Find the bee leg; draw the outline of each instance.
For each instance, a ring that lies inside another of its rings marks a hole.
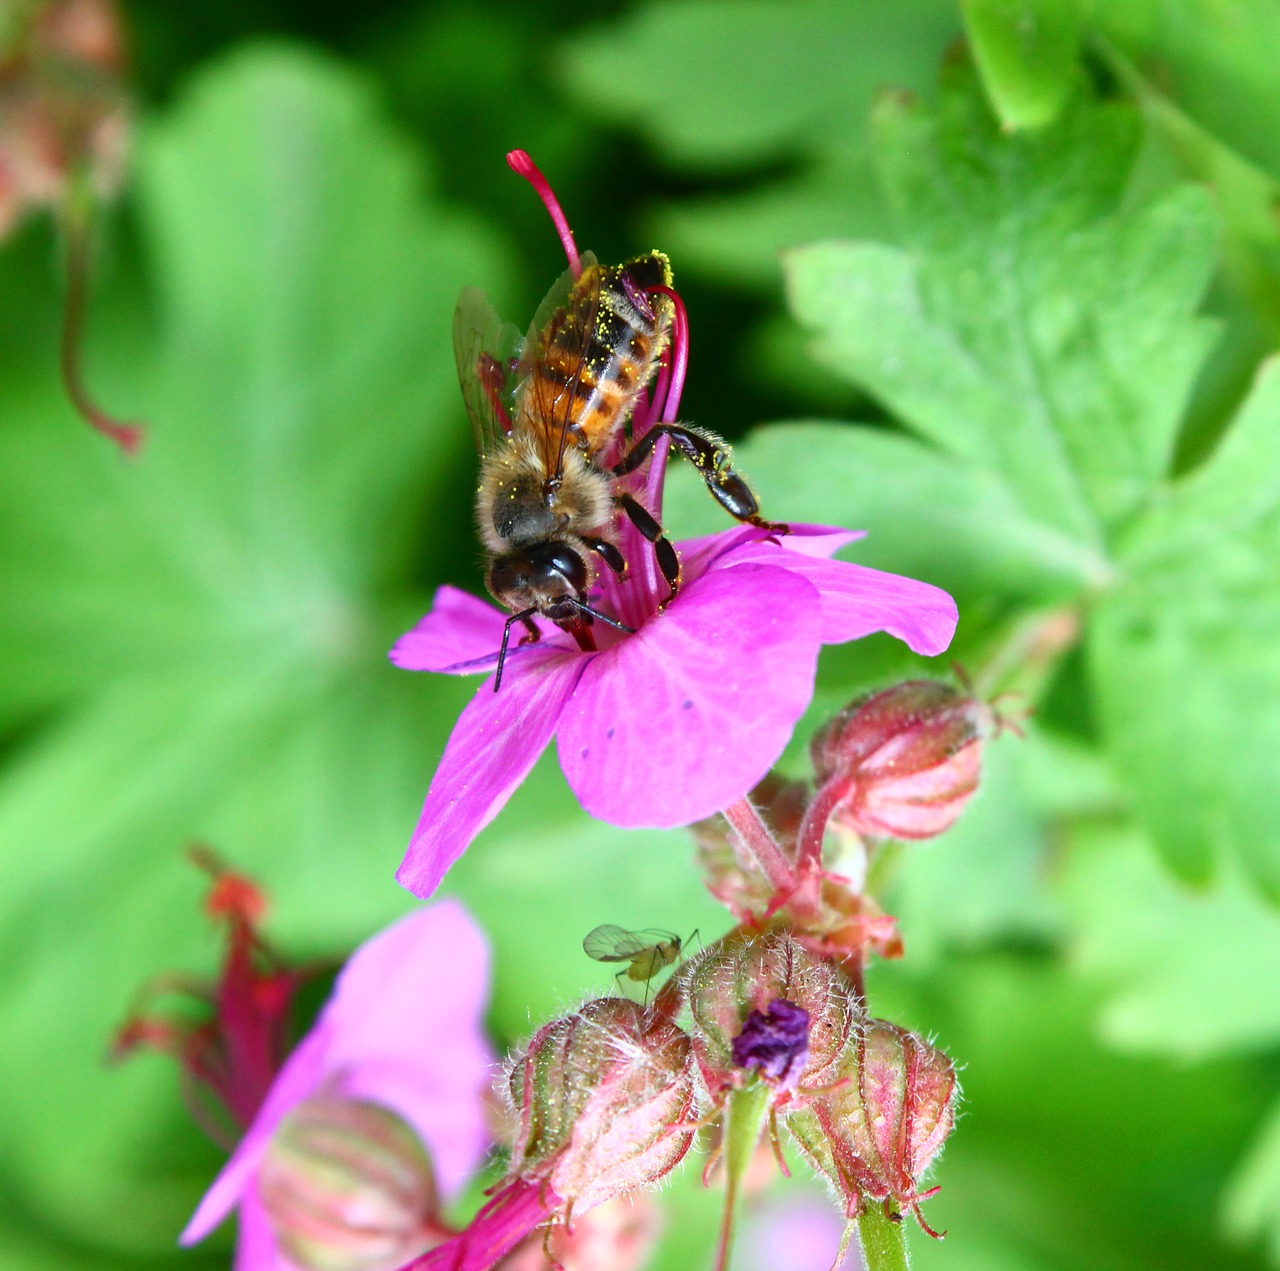
[[[670,588],[670,594],[664,603],[668,603],[676,597],[679,588],[680,574],[679,560],[674,548],[664,535],[660,523],[631,495],[626,493],[615,496],[615,503],[629,518],[641,534],[654,546],[655,556],[663,576]]]
[[[494,693],[499,690],[508,649],[509,638],[512,625],[518,621],[524,623],[526,627],[532,630],[536,639],[537,629],[531,621],[532,615],[538,611],[534,607],[509,616],[504,626],[504,631],[499,653],[494,685]]]
[[[598,555],[620,580],[625,578],[627,571],[626,562],[621,553],[615,545],[607,540],[590,536],[582,536],[582,540],[589,549]]]
[[[661,423],[652,427],[612,470],[613,476],[623,476],[633,471],[647,458],[660,436],[665,435],[689,460],[702,477],[713,497],[733,516],[740,521],[765,529],[774,534],[787,534],[790,528],[784,524],[769,522],[759,515],[759,506],[753,493],[743,478],[732,470],[730,449],[714,435],[687,425]]]
[[[520,618],[526,628],[527,634],[520,639],[520,646],[536,642],[540,639],[540,631],[529,615],[527,613]]]

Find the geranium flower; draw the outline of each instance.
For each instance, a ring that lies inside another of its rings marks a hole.
[[[860,535],[834,528],[800,525],[780,539],[749,525],[679,544],[683,581],[676,599],[661,609],[667,590],[652,565],[652,550],[628,525],[621,528],[624,552],[633,569],[621,583],[604,570],[592,604],[636,629],[631,635],[597,625],[598,650],[585,652],[550,623],[540,623],[540,640],[509,649],[500,692],[490,675],[460,717],[437,770],[397,879],[414,894],[428,897],[477,833],[492,820],[554,735],[566,780],[589,814],[623,828],[671,828],[692,823],[729,806],[754,786],[776,761],[812,696],[818,649],[884,630],[926,656],[946,649],[958,618],[950,595],[928,584],[829,557]],[[496,607],[452,587],[441,587],[429,614],[394,646],[390,659],[402,668],[459,674],[493,671],[507,616]]]
[[[202,1240],[237,1206],[240,1225],[236,1271],[274,1271],[293,1263],[283,1252],[262,1188],[267,1168],[278,1160],[282,1126],[296,1125],[298,1109],[354,1109],[359,1117],[373,1104],[375,1113],[391,1113],[421,1141],[430,1156],[423,1189],[453,1195],[475,1174],[491,1138],[485,1124],[483,1097],[495,1059],[479,1025],[487,1000],[489,951],[481,933],[458,902],[446,901],[407,916],[360,947],[339,975],[331,998],[277,1076],[248,1131],[198,1207],[180,1240],[185,1246]],[[400,1147],[393,1133],[387,1137],[385,1119],[372,1121],[375,1136],[390,1141],[392,1156]],[[332,1235],[334,1240],[365,1238],[369,1233],[357,1229]],[[426,1246],[424,1241],[391,1262],[396,1267]]]

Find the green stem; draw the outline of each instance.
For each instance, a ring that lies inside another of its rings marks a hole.
[[[741,1089],[733,1090],[726,1100],[723,1150],[726,1178],[725,1207],[713,1271],[728,1271],[731,1252],[734,1216],[740,1183],[749,1168],[768,1116],[773,1092],[762,1080],[754,1079]]]
[[[867,1202],[865,1210],[858,1219],[858,1233],[866,1271],[907,1271],[910,1265],[906,1237],[906,1224],[902,1219],[892,1221],[882,1205],[874,1202]]]

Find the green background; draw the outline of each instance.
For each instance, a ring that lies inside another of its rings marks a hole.
[[[221,1159],[185,1120],[172,1067],[150,1056],[112,1070],[103,1056],[139,985],[166,968],[210,972],[219,955],[183,845],[207,840],[272,894],[271,936],[293,958],[340,956],[411,903],[391,881],[433,767],[471,684],[393,670],[383,654],[442,582],[482,589],[470,522],[475,460],[453,370],[449,328],[457,290],[473,283],[522,324],[564,262],[542,208],[502,155],[523,146],[549,174],[583,246],[612,261],[658,245],[671,255],[693,328],[684,417],[729,435],[770,516],[867,528],[855,558],[947,586],[961,603],[955,659],[1028,721],[992,744],[980,794],[952,833],[885,858],[879,894],[901,921],[908,956],[870,973],[872,1010],[932,1036],[963,1066],[964,1108],[926,1211],[946,1242],[912,1236],[916,1265],[967,1271],[1263,1267],[1280,1256],[1280,369],[1265,360],[1280,342],[1280,10],[1278,0],[827,0],[683,0],[613,6],[133,0],[124,6],[134,57],[138,128],[130,183],[99,244],[88,379],[109,407],[151,424],[145,455],[130,465],[76,423],[55,382],[59,254],[48,222],[33,216],[0,251],[0,1267],[226,1265],[229,1235],[179,1255],[173,1240]],[[449,877],[497,949],[491,1031],[501,1048],[610,978],[580,954],[579,935],[600,922],[717,934],[729,919],[700,889],[684,833],[621,832],[587,822],[550,755]],[[946,674],[881,637],[824,653],[815,704],[784,764],[800,773],[807,732],[856,693],[906,674]],[[690,1170],[667,1192],[668,1238],[654,1267],[706,1267],[718,1201]],[[677,539],[724,527],[724,517],[684,473],[674,474],[665,519]]]

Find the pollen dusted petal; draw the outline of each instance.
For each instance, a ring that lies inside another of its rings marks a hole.
[[[457,722],[432,781],[414,836],[396,877],[400,884],[422,899],[432,894],[449,868],[479,832],[488,825],[532,767],[554,733],[563,706],[581,679],[586,659],[557,650],[527,647],[518,675],[508,675],[500,692],[494,693],[491,679],[486,679]]]
[[[818,595],[811,583],[782,567],[749,564],[713,572],[689,583],[672,604],[635,634],[588,661],[560,724],[558,750],[565,777],[588,813],[625,828],[682,826],[721,809],[756,784],[780,754],[812,695],[821,621]]]
[[[395,665],[408,670],[463,674],[490,670],[496,662],[506,616],[493,605],[447,584],[437,590],[431,609],[423,619],[397,641],[388,656]]]

